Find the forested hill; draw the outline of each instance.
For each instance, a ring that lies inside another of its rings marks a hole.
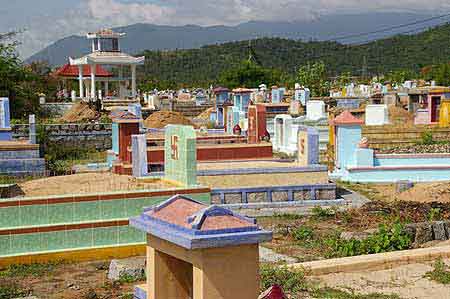
[[[216,83],[221,72],[238,64],[249,56],[249,49],[251,48],[256,59],[263,67],[281,70],[286,76],[292,76],[300,65],[319,60],[324,61],[330,76],[336,75],[348,71],[355,75],[365,73],[369,75],[382,74],[394,70],[405,69],[417,71],[424,66],[442,63],[450,61],[450,24],[445,24],[414,35],[400,35],[360,45],[345,45],[334,42],[306,42],[277,38],[266,38],[249,41],[243,41],[207,46],[197,49],[166,51],[145,51],[146,61],[145,66],[140,69],[140,77],[146,77],[148,80],[186,86],[201,85],[205,86]]]

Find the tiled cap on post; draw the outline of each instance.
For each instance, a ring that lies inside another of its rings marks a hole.
[[[272,238],[272,232],[263,230],[258,227],[255,220],[251,218],[244,217],[222,207],[216,206],[209,206],[184,196],[176,195],[157,206],[147,209],[138,217],[130,218],[130,225],[147,233],[180,246],[188,249],[213,248],[246,244],[256,244],[261,242],[270,241]]]
[[[365,121],[354,116],[347,110],[346,110],[343,112],[330,122],[335,126],[350,125],[363,125]]]

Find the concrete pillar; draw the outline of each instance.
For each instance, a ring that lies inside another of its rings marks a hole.
[[[136,65],[131,65],[132,80],[131,84],[132,82],[132,97],[135,98],[137,96],[136,91]]]
[[[36,124],[35,115],[29,115],[29,141],[31,144],[35,144],[37,143],[36,132]]]
[[[109,82],[107,81],[105,81],[105,96],[106,98],[109,94]]]
[[[90,95],[92,100],[95,100],[96,98],[96,84],[95,86],[96,81],[95,80],[96,66],[95,64],[91,64],[90,66],[91,70],[91,93]]]
[[[79,82],[79,94],[81,99],[84,98],[84,94],[83,79],[83,66],[81,65],[78,66],[79,76],[78,78]]]
[[[138,135],[131,135],[132,153],[132,173],[133,177],[143,177],[148,175],[147,149],[147,143],[145,134]]]

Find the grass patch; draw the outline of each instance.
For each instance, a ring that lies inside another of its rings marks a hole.
[[[393,294],[387,295],[379,293],[363,294],[358,294],[352,291],[346,291],[333,288],[323,287],[319,287],[315,284],[307,280],[305,276],[305,272],[301,269],[290,269],[285,266],[281,267],[267,264],[261,266],[260,270],[261,282],[261,293],[273,285],[279,285],[288,297],[293,299],[302,298],[333,299],[400,299],[399,295]]]
[[[147,279],[146,278],[145,273],[142,273],[141,276],[137,277],[135,277],[129,274],[125,273],[121,275],[120,275],[119,279],[119,283],[121,284],[125,284],[134,283],[139,281],[143,281]]]
[[[22,264],[10,265],[6,270],[0,271],[0,277],[5,278],[16,278],[32,276],[38,277],[43,276],[47,276],[53,273],[53,271],[60,265],[64,262],[60,261],[58,262],[41,263],[27,264]]]
[[[442,259],[438,259],[434,264],[434,270],[430,271],[425,274],[425,277],[429,279],[437,282],[443,284],[450,284],[450,271],[448,271],[448,266],[444,263]]]
[[[362,294],[358,294],[352,291],[346,291],[338,289],[326,287],[311,291],[310,294],[313,298],[322,299],[400,299],[399,295],[393,294],[388,294],[390,295],[378,293]]]
[[[319,206],[315,206],[311,211],[312,215],[312,218],[319,220],[324,220],[332,218],[336,216],[336,211],[335,209],[327,208],[323,208]]]

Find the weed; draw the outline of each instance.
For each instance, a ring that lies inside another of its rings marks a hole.
[[[324,288],[316,289],[310,292],[313,297],[319,299],[397,299],[401,298],[396,294],[392,294],[388,295],[379,293],[363,294],[357,294],[352,291],[346,291],[338,289],[326,287]]]
[[[7,299],[20,297],[27,296],[28,292],[20,288],[19,285],[13,282],[0,282],[0,299]]]
[[[301,227],[297,228],[291,232],[292,237],[296,240],[299,241],[309,241],[313,239],[314,233],[313,228],[306,226],[299,226]]]
[[[441,209],[439,208],[431,208],[427,215],[427,218],[429,222],[439,220],[442,218],[441,212]]]
[[[276,214],[270,218],[277,218],[283,220],[295,220],[302,219],[304,216],[296,214]]]
[[[133,293],[129,293],[125,294],[124,293],[121,297],[120,295],[120,299],[133,299],[134,297]]]
[[[55,262],[44,263],[24,264],[17,264],[9,266],[7,269],[0,272],[0,277],[6,277],[13,278],[22,277],[33,276],[37,277],[51,274],[55,270],[57,266],[61,265],[64,262],[60,261]]]
[[[295,269],[289,269],[285,266],[283,267],[279,267],[271,265],[266,264],[261,266],[260,270],[261,284],[261,290],[263,291],[276,284],[277,285],[281,286],[285,293],[295,296],[301,292],[307,290],[307,285],[304,272],[303,270]]]
[[[433,135],[432,132],[428,131],[426,131],[421,134],[421,139],[420,144],[427,145],[431,145],[435,143],[433,139]]]
[[[362,240],[350,239],[352,240],[343,240],[337,237],[330,238],[324,241],[328,246],[330,251],[328,252],[327,256],[331,257],[354,256],[356,255],[371,254],[401,250],[410,248],[412,241],[411,236],[405,232],[404,227],[400,222],[394,223],[389,229],[385,224],[380,225],[378,232],[370,236],[366,239]]]
[[[142,274],[138,277],[133,276],[127,273],[124,273],[120,275],[119,279],[119,283],[123,284],[127,284],[132,283],[139,281],[142,281],[146,279],[145,274],[146,273],[140,273]]]
[[[425,274],[425,277],[429,279],[437,282],[443,284],[450,284],[450,271],[448,271],[448,266],[441,260],[443,259],[439,259],[435,262],[434,266],[434,270],[430,271]]]
[[[328,219],[335,216],[336,215],[336,211],[332,209],[324,208],[323,208],[319,206],[315,206],[311,211],[313,219],[314,218],[323,220],[324,219]]]

